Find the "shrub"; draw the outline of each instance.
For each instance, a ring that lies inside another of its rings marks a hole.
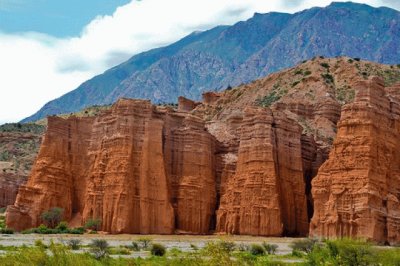
[[[47,211],[42,213],[41,217],[43,221],[48,227],[53,228],[57,225],[59,224],[63,217],[63,213],[64,211],[63,209],[58,207],[54,207]]]
[[[262,245],[267,253],[271,255],[275,254],[278,247],[278,245],[274,244],[269,244],[265,242],[263,242]]]
[[[198,246],[192,243],[190,245],[191,249],[196,251],[197,249],[198,251]]]
[[[306,76],[310,75],[312,72],[310,70],[306,70],[303,75]]]
[[[278,95],[274,90],[267,95],[260,99],[258,99],[256,100],[256,104],[263,107],[267,107],[271,106],[274,102],[278,101],[281,97],[282,96]]]
[[[201,256],[204,257],[208,258],[207,260],[207,264],[205,265],[233,265],[233,263],[230,252],[227,251],[220,243],[216,242],[208,242],[205,247],[201,250]]]
[[[151,248],[151,250],[150,250],[152,255],[157,256],[164,256],[166,252],[166,249],[162,244],[154,243]]]
[[[397,64],[397,67],[400,68],[400,64]]]
[[[305,239],[303,240],[297,240],[292,243],[289,245],[292,249],[294,251],[299,251],[307,253],[310,253],[314,247],[317,242],[317,240],[313,239]]]
[[[325,68],[328,69],[330,67],[329,64],[324,62],[325,63],[321,63],[320,65]]]
[[[297,75],[303,74],[303,70],[301,69],[297,69],[299,70],[296,70],[294,74]]]
[[[101,226],[101,220],[99,219],[90,219],[85,223],[84,228],[87,229],[91,230],[96,231],[100,230]]]
[[[359,62],[361,59],[357,57],[352,59],[356,60],[355,61]]]
[[[85,230],[83,227],[79,227],[77,228],[73,228],[68,230],[67,233],[74,234],[84,234]]]
[[[292,87],[294,87],[300,83],[300,81],[296,81],[292,83]]]
[[[323,74],[320,75],[324,78],[325,82],[330,83],[334,83],[334,78],[331,74],[327,73]]]
[[[43,249],[47,248],[48,247],[44,244],[42,240],[38,239],[36,240],[35,240],[34,244],[35,246]]]
[[[96,259],[100,259],[103,258],[108,255],[109,251],[109,245],[107,241],[103,239],[93,239],[91,243],[91,251]]]
[[[135,241],[133,241],[131,245],[130,247],[129,245],[129,248],[135,251],[139,251],[140,249],[139,244]]]
[[[3,207],[1,208],[0,209],[0,213],[5,213],[7,207]],[[399,66],[400,68],[400,65]]]
[[[117,255],[130,255],[131,253],[128,248],[124,247],[115,247],[117,248],[110,249],[110,254]]]
[[[149,248],[152,241],[150,238],[140,238],[136,241],[138,241],[140,248],[145,250]]]
[[[56,229],[60,231],[67,231],[68,229],[68,223],[65,221],[60,222],[57,226]]]
[[[352,59],[348,59],[349,64],[350,63],[353,63],[355,61]]]
[[[265,253],[265,251],[261,245],[256,244],[252,244],[249,251],[250,251],[251,254],[256,256],[260,255],[264,255]]]
[[[238,245],[238,250],[243,252],[244,251],[249,251],[250,248],[247,244],[241,243]]]
[[[219,241],[218,243],[222,249],[226,250],[227,252],[231,252],[235,250],[236,246],[237,245],[233,242],[229,241]]]
[[[3,234],[14,234],[14,229],[10,228],[2,228],[1,230],[0,228],[0,233]]]
[[[344,239],[342,240],[328,241],[322,246],[317,246],[307,255],[308,264],[313,265],[347,265],[351,266],[366,265],[397,265],[395,264],[391,264],[381,263],[386,260],[382,257],[380,259],[379,255],[382,255],[384,252],[376,250],[374,251],[370,245],[364,242],[355,240]],[[389,259],[392,261],[397,258],[394,257]]]
[[[80,239],[71,239],[67,241],[68,246],[73,250],[78,250],[80,249],[80,245],[81,241]]]

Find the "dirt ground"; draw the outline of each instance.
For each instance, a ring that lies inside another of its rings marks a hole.
[[[266,242],[270,244],[277,244],[278,246],[277,254],[287,254],[291,253],[291,249],[288,245],[296,239],[294,238],[277,238],[263,237],[241,236],[215,235],[200,236],[188,235],[126,235],[128,234],[114,235],[102,234],[69,235],[49,235],[27,234],[0,235],[0,245],[9,246],[34,245],[35,241],[39,239],[43,241],[44,244],[48,244],[52,240],[56,243],[65,243],[70,239],[80,239],[82,245],[88,245],[92,239],[106,239],[110,246],[120,246],[129,245],[133,242],[141,238],[150,238],[152,242],[162,244],[169,249],[174,248],[178,248],[183,251],[188,251],[192,250],[193,245],[199,248],[203,247],[208,242],[221,240],[234,242],[237,244],[249,244]]]

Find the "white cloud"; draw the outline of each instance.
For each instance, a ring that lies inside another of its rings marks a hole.
[[[16,35],[0,33],[0,121],[17,121],[35,112],[46,102],[74,89],[84,81],[127,59],[133,54],[171,43],[196,30],[204,30],[217,25],[234,23],[251,17],[254,12],[266,13],[270,11],[293,12],[314,6],[324,6],[329,4],[331,0],[298,0],[289,2],[284,0],[269,1],[253,0],[204,0],[200,1],[176,0],[163,1],[159,0],[134,1],[117,9],[112,16],[102,16],[95,19],[83,29],[81,35],[74,38],[60,39],[37,33],[27,33]],[[388,4],[390,0],[366,0],[361,2],[377,6]],[[11,0],[0,0],[0,3],[11,3]]]

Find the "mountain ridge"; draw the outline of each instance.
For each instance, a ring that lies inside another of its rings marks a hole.
[[[73,112],[94,104],[110,104],[122,97],[149,99],[156,103],[165,102],[174,102],[179,95],[198,100],[202,92],[209,90],[219,90],[251,81],[276,71],[293,66],[303,60],[319,55],[330,57],[345,55],[388,64],[397,64],[400,60],[400,12],[386,7],[374,8],[364,4],[334,2],[325,8],[316,7],[291,14],[274,12],[263,14],[256,13],[253,17],[245,21],[241,21],[231,26],[219,26],[203,32],[192,33],[173,44],[141,53],[93,78],[85,82],[76,89],[48,103],[36,113],[21,122],[28,122],[37,120],[49,115]],[[336,20],[339,15],[342,20]]]

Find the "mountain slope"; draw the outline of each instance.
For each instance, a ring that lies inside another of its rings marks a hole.
[[[177,97],[181,95],[197,100],[203,91],[215,89],[219,90],[231,85],[246,83],[281,69],[292,66],[301,61],[318,55],[330,57],[345,55],[388,64],[400,63],[400,12],[385,7],[374,8],[364,4],[346,3],[334,3],[324,8],[314,8],[293,14],[276,13],[256,14],[249,20],[230,26],[220,26],[204,32],[196,32],[169,46],[138,54],[127,61],[84,83],[75,90],[48,103],[35,114],[22,122],[35,121],[48,115],[73,112],[94,104],[109,104],[122,97],[143,98],[151,99],[154,103],[165,102],[174,102]]]

